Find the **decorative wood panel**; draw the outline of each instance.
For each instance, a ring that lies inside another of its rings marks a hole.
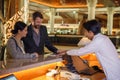
[[[2,27],[3,35],[4,35],[3,40],[4,45],[5,44],[10,36],[12,35],[11,32],[11,31],[13,28],[16,21],[23,21],[24,15],[24,8],[23,8],[19,11],[11,18],[4,24],[4,27]]]

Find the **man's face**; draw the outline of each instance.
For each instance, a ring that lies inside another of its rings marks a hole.
[[[42,19],[39,17],[38,17],[34,20],[33,24],[35,28],[39,28],[42,22]]]
[[[91,31],[87,31],[85,28],[84,30],[84,34],[88,39],[92,40],[94,36],[94,33]]]

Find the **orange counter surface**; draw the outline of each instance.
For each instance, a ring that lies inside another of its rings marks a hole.
[[[6,64],[4,69],[2,68],[1,67],[0,74],[0,78],[6,76],[10,74],[14,74],[18,79],[19,80],[30,80],[36,77],[40,76],[45,75],[45,74],[48,70],[49,69],[53,69],[57,66],[64,66],[62,62],[62,58],[60,58],[53,56],[42,56],[37,59],[32,60],[34,59],[27,59],[11,60],[7,60],[7,64]]]
[[[48,71],[48,69],[55,69],[56,66],[64,66],[64,64],[61,58],[57,58],[52,56],[51,58],[50,56],[48,57],[43,56],[41,57],[40,58],[36,60],[27,59],[23,60],[25,59],[19,60],[9,60],[7,65],[6,69],[2,69],[1,71],[3,70],[2,74],[1,72],[0,74],[0,78],[7,75],[11,74],[11,73],[15,75],[18,79],[19,80],[47,80],[51,79],[49,80],[58,80],[54,78],[50,78],[52,79],[49,78],[49,79],[46,77],[45,75]],[[81,56],[81,58],[89,61],[89,65],[92,66],[96,65],[100,66],[99,62],[97,60],[95,55],[93,54],[87,54],[89,55]],[[98,74],[98,75],[102,75],[101,79],[102,78],[104,77],[104,74],[100,74],[102,73]],[[94,80],[94,77],[97,77],[95,76],[88,76],[92,78],[93,77],[93,80]],[[65,80],[67,79],[59,78],[61,80]]]

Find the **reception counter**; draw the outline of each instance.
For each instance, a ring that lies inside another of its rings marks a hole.
[[[7,76],[11,74],[14,74],[18,80],[68,80],[68,79],[61,77],[58,76],[60,75],[53,77],[55,76],[51,77],[46,77],[46,72],[47,74],[48,70],[57,68],[55,67],[57,66],[65,66],[63,61],[61,57],[58,57],[54,55],[50,54],[44,54],[46,55],[41,55],[39,58],[35,59],[16,59],[12,60],[14,59],[7,60],[4,64],[4,66],[2,60],[0,63],[2,66],[0,69],[0,78]],[[82,77],[89,78],[91,80],[101,80],[105,77],[104,73],[96,73],[96,74],[89,76],[85,75],[81,75]],[[88,59],[88,56],[87,57]]]
[[[49,54],[45,54],[45,55],[38,56],[40,57],[36,59],[10,59],[3,62],[2,60],[0,63],[1,66],[0,71],[0,78],[6,76],[10,74],[14,74],[18,79],[19,80],[30,80],[36,77],[43,75],[47,72],[48,72],[48,69],[53,69],[57,66],[61,66],[62,64],[62,58],[58,57],[54,56],[56,55]]]

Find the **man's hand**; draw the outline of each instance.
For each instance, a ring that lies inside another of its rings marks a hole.
[[[65,55],[67,51],[68,50],[58,50],[57,52],[59,56]]]

